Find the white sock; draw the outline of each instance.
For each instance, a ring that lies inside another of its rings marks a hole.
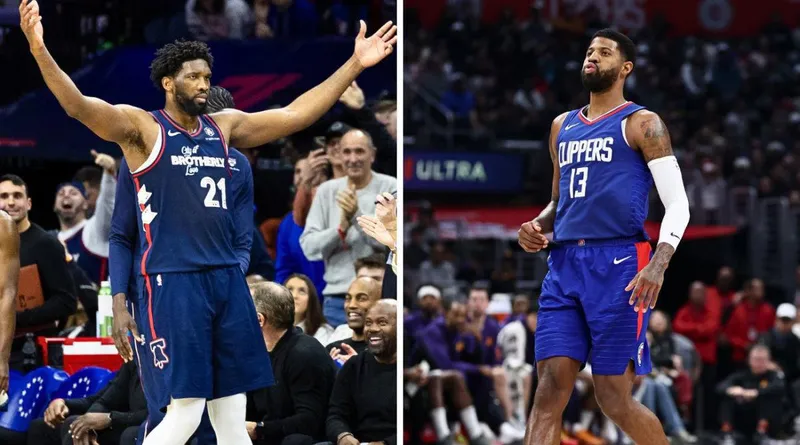
[[[447,415],[446,410],[443,406],[438,408],[434,408],[431,412],[431,416],[434,427],[435,428],[437,437],[440,441],[443,440],[449,436],[451,432],[447,420]]]
[[[229,445],[252,445],[252,442],[247,433],[246,426],[246,409],[247,401],[245,393],[238,394],[208,401],[208,410],[209,418],[215,433],[218,443]]]
[[[592,421],[594,417],[594,413],[587,410],[582,411],[580,416],[580,420],[575,429],[577,431],[585,431],[589,430]]]
[[[184,399],[173,399],[167,409],[167,412],[161,423],[146,436],[142,445],[172,445],[178,443],[182,444],[187,442],[200,424],[205,407],[205,400],[200,398],[186,398]]]
[[[470,439],[474,439],[482,435],[482,430],[479,422],[477,416],[474,406],[470,405],[469,407],[463,409],[460,413],[460,417],[463,423],[468,435]]]

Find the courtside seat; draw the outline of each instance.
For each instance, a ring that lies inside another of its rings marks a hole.
[[[86,367],[75,373],[63,382],[52,398],[75,399],[90,396],[106,385],[112,374],[111,371],[104,368],[96,367]]]
[[[50,367],[43,367],[27,374],[19,383],[16,391],[10,392],[7,411],[0,414],[0,427],[19,432],[27,431],[31,421],[36,418],[41,416],[48,404],[53,394],[69,376],[66,372]]]

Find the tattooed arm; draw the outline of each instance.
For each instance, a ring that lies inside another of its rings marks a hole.
[[[644,307],[654,308],[663,280],[663,275],[688,224],[689,218],[689,209],[680,169],[673,153],[669,133],[664,123],[657,114],[647,110],[643,110],[630,116],[626,128],[626,137],[632,147],[640,151],[652,174],[660,197],[665,207],[665,216],[662,222],[659,239],[654,255],[647,267],[640,272],[629,285],[627,290],[635,289],[631,298],[631,305],[636,300],[636,296],[641,293],[640,299]]]

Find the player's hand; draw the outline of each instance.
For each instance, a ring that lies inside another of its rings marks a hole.
[[[520,229],[518,231],[518,243],[527,253],[535,253],[540,251],[548,246],[549,242],[542,232],[542,228],[538,221],[532,220],[521,225]]]
[[[427,380],[421,367],[419,366],[415,366],[405,371],[405,376],[410,382],[415,384],[419,386],[424,386]]]
[[[74,439],[80,439],[88,436],[91,431],[101,431],[107,429],[111,424],[111,420],[109,414],[105,413],[87,413],[77,418],[70,426],[69,431],[73,438]]]
[[[631,281],[624,290],[627,291],[633,291],[629,300],[629,304],[634,306],[635,311],[641,310],[646,313],[648,309],[654,309],[664,280],[664,268],[651,262],[640,271]]]
[[[257,424],[256,422],[248,422],[250,421],[246,422],[246,427],[249,438],[254,441],[257,440],[257,434],[256,430]]]
[[[9,377],[10,373],[9,368],[8,357],[3,357],[5,358],[0,358],[0,392],[8,393],[9,387]]]
[[[69,415],[69,410],[64,400],[59,398],[52,401],[48,406],[44,414],[44,420],[46,424],[52,428],[55,428],[59,425],[64,422]]]
[[[362,109],[365,105],[365,96],[363,90],[360,89],[355,81],[353,81],[340,98],[339,101],[349,108],[354,110],[358,110]]]
[[[390,21],[385,24],[374,34],[366,39],[366,24],[362,19],[360,22],[360,29],[355,42],[354,55],[363,68],[367,68],[375,65],[393,52],[393,46],[397,41],[397,27]]]
[[[41,23],[41,19],[39,5],[36,0],[22,0],[19,7],[20,19],[20,26],[28,41],[29,45],[31,51],[40,50],[45,47],[43,39],[43,27]]]
[[[361,227],[365,234],[379,242],[391,250],[395,250],[397,244],[391,234],[381,222],[374,216],[362,215],[357,218],[358,225]]]
[[[125,306],[119,307],[115,304],[113,308],[112,338],[118,351],[124,362],[133,361],[133,351],[130,343],[128,339],[128,332],[131,332],[135,340],[144,345],[144,337],[139,334],[135,322],[127,308]]]
[[[95,150],[91,150],[91,156],[93,157],[95,164],[101,167],[105,171],[111,175],[116,177],[116,160],[112,156],[103,153],[99,153]]]
[[[397,208],[396,210],[397,200],[391,193],[383,192],[376,197],[377,204],[376,205],[375,215],[388,230],[392,224],[396,225],[397,217]]]

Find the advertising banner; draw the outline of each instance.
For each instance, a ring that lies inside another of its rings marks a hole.
[[[404,151],[404,190],[431,191],[478,192],[519,192],[523,185],[524,155],[519,154],[497,153],[436,152],[420,151]]]

